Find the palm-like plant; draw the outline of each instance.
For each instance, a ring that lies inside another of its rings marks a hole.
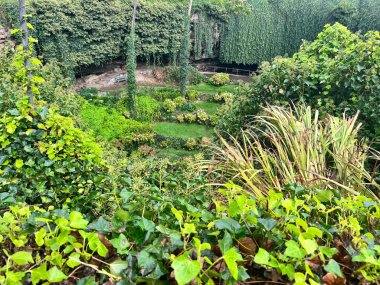
[[[361,124],[357,123],[358,114],[352,118],[348,118],[344,115],[340,118],[330,116],[320,119],[318,111],[313,112],[310,107],[301,107],[294,111],[281,107],[270,106],[264,109],[264,115],[256,117],[252,126],[242,132],[242,140],[231,137],[231,143],[221,137],[221,146],[214,146],[214,158],[211,162],[214,166],[215,171],[222,173],[224,177],[238,183],[247,191],[259,197],[266,195],[270,189],[280,191],[286,185],[294,183],[305,186],[316,187],[323,189],[333,188],[343,190],[353,194],[362,193],[375,197],[373,190],[379,191],[380,187],[374,180],[371,174],[365,168],[364,164],[374,152],[358,136]]]

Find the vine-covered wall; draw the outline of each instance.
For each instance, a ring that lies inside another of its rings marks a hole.
[[[359,30],[380,29],[380,0],[251,0],[252,13],[245,15],[233,15],[227,17],[226,10],[217,5],[209,4],[209,1],[195,1],[192,29],[192,55],[197,59],[214,57],[223,63],[254,64],[269,60],[278,55],[291,54],[298,50],[302,39],[311,40],[322,30],[325,24],[339,21],[355,31]],[[48,61],[57,60],[69,72],[74,70],[78,72],[90,66],[103,64],[126,55],[126,36],[129,32],[132,9],[130,1],[122,0],[30,0],[30,10],[38,41],[37,51]],[[136,28],[136,53],[140,59],[151,63],[176,62],[182,36],[183,16],[186,11],[186,1],[162,0],[139,0]],[[13,25],[17,22],[17,0],[0,0],[0,10]]]
[[[297,51],[303,39],[312,41],[323,28],[325,24],[339,21],[355,31],[359,30],[366,31],[371,29],[380,30],[380,0],[262,0],[250,0],[252,7],[252,13],[248,15],[231,17],[228,23],[223,26],[223,32],[221,37],[220,60],[226,63],[249,64],[259,63],[265,60],[269,60],[278,55],[292,54]]]

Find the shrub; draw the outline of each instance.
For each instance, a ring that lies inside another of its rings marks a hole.
[[[209,121],[209,116],[204,110],[200,110],[200,109],[195,112],[197,119],[198,123],[203,124],[204,124]]]
[[[229,74],[223,73],[219,73],[214,75],[209,79],[209,83],[214,86],[223,86],[229,83],[230,82],[230,78]]]
[[[173,100],[178,97],[182,97],[180,92],[178,89],[164,88],[160,88],[159,90],[155,90],[153,93],[153,98],[154,98],[159,101],[163,101],[167,99],[169,99]]]
[[[110,142],[120,140],[122,141],[124,147],[129,147],[133,146],[133,142],[144,143],[151,140],[152,134],[154,133],[151,124],[144,122],[140,122],[130,119],[125,118],[124,116],[115,109],[107,107],[101,107],[90,104],[87,104],[82,110],[80,114],[83,121],[84,127],[91,129],[95,135],[100,137],[105,140]]]
[[[192,85],[196,85],[201,84],[201,83],[206,81],[206,77],[198,71],[195,67],[191,66],[188,66],[188,84]],[[179,67],[173,66],[168,66],[164,68],[164,72],[166,75],[166,81],[168,82],[172,82],[178,84],[180,80],[180,76]]]
[[[10,203],[23,202],[30,204],[37,204],[58,206],[67,205],[74,209],[81,209],[85,211],[94,211],[94,204],[102,200],[102,182],[105,177],[104,165],[101,155],[101,148],[91,137],[75,127],[72,120],[61,116],[54,111],[39,103],[33,108],[24,101],[18,101],[18,108],[7,111],[0,120],[0,197],[2,208]]]
[[[234,95],[231,93],[225,92],[221,92],[223,93],[218,93],[213,95],[213,101],[220,103],[231,103],[233,100]]]
[[[179,114],[177,117],[178,122],[181,123],[185,122],[185,115],[183,114]]]
[[[196,110],[196,106],[193,104],[189,103],[184,105],[183,105],[181,109],[183,111],[187,112],[191,112]]]
[[[302,107],[293,112],[280,107],[269,107],[264,109],[264,115],[256,118],[253,126],[242,132],[243,143],[239,143],[237,139],[231,137],[232,145],[222,138],[223,147],[216,147],[216,157],[214,161],[215,167],[220,169],[220,173],[228,173],[228,181],[232,177],[248,191],[260,197],[267,194],[271,189],[281,191],[283,185],[288,185],[294,183],[324,189],[336,188],[349,193],[362,193],[375,197],[371,190],[379,191],[380,187],[375,181],[370,173],[366,171],[364,166],[369,157],[370,149],[358,137],[361,125],[356,123],[357,115],[352,118],[343,117],[342,119],[329,116],[319,119],[319,112],[312,112],[310,107]]]
[[[155,99],[150,97],[151,96],[135,96],[135,119],[140,121],[147,122],[151,122],[159,118],[160,117],[160,113],[161,107],[159,103]]]
[[[196,139],[194,138],[191,138],[187,139],[187,140],[185,144],[185,146],[188,150],[192,150],[197,148],[198,147],[198,143]]]
[[[170,113],[174,112],[175,111],[177,106],[175,102],[173,100],[167,99],[166,99],[163,104],[163,108],[165,112]]]
[[[195,122],[197,118],[196,115],[196,114],[191,113],[187,113],[184,115],[185,121],[186,121],[190,123],[191,123]]]
[[[186,96],[189,101],[193,101],[197,100],[200,96],[200,93],[198,91],[192,90],[188,90],[186,94]]]
[[[378,75],[380,71],[380,33],[371,31],[364,35],[351,33],[348,29],[338,23],[332,26],[328,25],[313,43],[305,42],[297,53],[291,58],[276,58],[272,63],[262,63],[259,74],[253,78],[253,82],[245,91],[245,96],[234,101],[233,105],[220,121],[220,129],[235,134],[249,121],[249,117],[256,114],[260,110],[259,106],[264,103],[283,104],[280,102],[304,102],[326,114],[340,115],[344,112],[352,116],[360,109],[361,113],[359,117],[363,123],[362,133],[371,138],[377,137],[380,133],[380,115],[378,106],[380,102],[380,83]]]
[[[181,96],[178,97],[173,100],[177,107],[181,107],[185,105],[187,102],[185,98]]]

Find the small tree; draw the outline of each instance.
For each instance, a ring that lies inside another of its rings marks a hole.
[[[132,17],[130,34],[127,41],[127,72],[128,94],[128,100],[130,108],[131,116],[134,117],[135,115],[135,99],[134,99],[137,87],[136,84],[136,77],[135,73],[137,64],[136,63],[135,40],[135,30],[136,14],[137,10],[138,0],[133,0],[133,12]]]

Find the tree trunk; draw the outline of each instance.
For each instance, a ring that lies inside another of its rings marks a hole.
[[[187,83],[189,66],[190,48],[190,35],[191,17],[193,0],[189,0],[189,4],[188,9],[187,16],[184,17],[184,32],[181,44],[180,57],[180,85],[181,93],[184,97],[186,94],[186,87]]]
[[[128,94],[128,98],[130,110],[131,117],[135,117],[135,104],[136,82],[136,77],[135,73],[137,64],[136,63],[135,40],[135,27],[137,8],[138,4],[138,0],[133,0],[133,10],[130,33],[127,44],[127,74]]]
[[[22,44],[23,50],[25,54],[25,67],[27,70],[27,93],[29,97],[29,102],[32,106],[34,105],[34,101],[33,94],[31,88],[31,77],[30,64],[29,43],[29,34],[26,15],[27,14],[26,7],[26,0],[19,0],[20,16],[21,28],[23,33],[22,40]]]

